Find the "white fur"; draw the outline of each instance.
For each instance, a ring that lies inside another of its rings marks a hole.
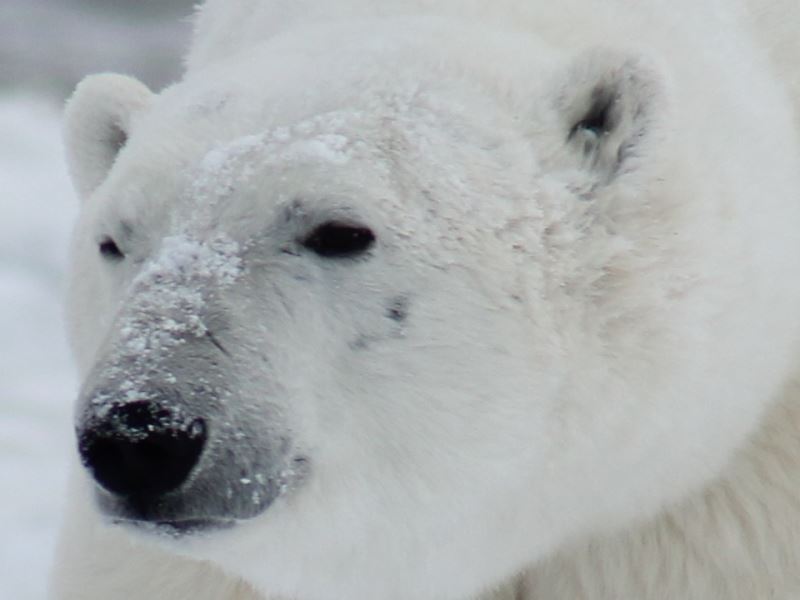
[[[184,81],[152,98],[127,80],[97,80],[77,93],[67,110],[71,168],[85,204],[75,235],[70,315],[73,346],[85,377],[112,352],[120,324],[137,322],[138,292],[154,264],[170,264],[174,235],[206,249],[220,236],[236,241],[244,274],[222,291],[232,324],[223,342],[238,358],[244,393],[286,416],[290,433],[311,456],[311,477],[260,515],[224,532],[173,541],[129,531],[102,520],[91,499],[91,484],[76,464],[53,588],[56,598],[379,600],[564,599],[790,600],[800,595],[800,479],[799,411],[793,380],[800,300],[800,156],[798,152],[796,40],[765,7],[728,2],[518,1],[328,1],[210,0],[201,11]],[[351,266],[280,254],[313,220],[348,214],[372,227],[378,240],[373,258]],[[612,86],[621,115],[593,160],[581,158],[582,130],[566,138],[598,86]],[[122,221],[132,232],[121,265],[100,264],[97,239],[120,234]],[[384,303],[395,296],[409,301],[408,323],[387,325]],[[128,141],[117,155],[107,133],[120,130]],[[304,202],[291,225],[277,225],[298,199]],[[182,279],[186,292],[202,278]]]
[[[132,125],[131,118],[146,106],[152,94],[143,83],[129,77],[109,74],[86,77],[75,91],[66,116],[65,142],[69,167],[78,193],[82,196],[88,196],[103,182],[119,150],[125,143],[126,133]]]

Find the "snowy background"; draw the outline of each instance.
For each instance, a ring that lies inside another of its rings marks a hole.
[[[180,56],[188,38],[192,0],[0,0],[0,306],[0,487],[0,597],[4,600],[40,600],[45,598],[45,586],[63,501],[67,455],[73,451],[70,410],[77,386],[65,340],[61,309],[69,232],[78,209],[64,165],[60,137],[61,110],[66,97],[82,75],[103,70],[135,74],[157,90],[179,76]]]

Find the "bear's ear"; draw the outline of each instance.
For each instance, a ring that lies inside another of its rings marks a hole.
[[[570,163],[589,173],[596,186],[609,183],[626,174],[637,171],[663,133],[667,103],[662,73],[643,58],[603,49],[594,49],[577,58],[563,75],[556,96],[556,109],[559,113],[564,152],[559,153],[563,158],[566,153]]]
[[[104,181],[118,154],[127,142],[132,116],[147,106],[153,94],[144,84],[130,77],[112,74],[102,74],[88,77],[81,82],[68,102],[65,113],[65,140],[68,165],[74,186],[82,199],[86,199]]]

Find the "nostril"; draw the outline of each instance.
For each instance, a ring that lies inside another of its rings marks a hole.
[[[118,406],[112,409],[104,419],[79,433],[79,450],[83,464],[90,470],[98,483],[113,494],[129,497],[150,497],[162,495],[178,488],[186,481],[201,456],[207,436],[205,421],[198,418],[180,425],[165,410],[150,402],[136,402]]]

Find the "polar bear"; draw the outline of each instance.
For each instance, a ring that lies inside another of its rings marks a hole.
[[[210,0],[200,10],[184,79],[158,95],[128,77],[101,74],[82,82],[67,108],[66,132],[69,166],[83,205],[74,236],[69,311],[71,338],[83,381],[75,412],[76,456],[52,589],[59,599],[379,600],[746,600],[800,596],[800,417],[796,362],[800,297],[800,156],[797,131],[797,40],[783,24],[800,15],[789,1],[779,10],[733,2],[478,0]]]

